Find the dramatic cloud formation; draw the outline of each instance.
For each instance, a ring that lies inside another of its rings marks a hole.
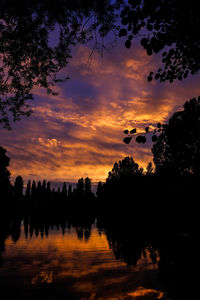
[[[20,174],[27,180],[29,179],[41,180],[45,178],[52,181],[75,181],[79,178],[89,176],[93,181],[104,180],[115,162],[127,156],[133,156],[134,160],[144,167],[152,160],[150,139],[145,145],[139,145],[134,141],[129,145],[123,144],[123,130],[135,128],[142,132],[147,125],[154,126],[159,122],[165,122],[173,112],[181,108],[186,100],[200,95],[199,76],[194,76],[184,81],[172,83],[147,82],[148,73],[158,68],[158,57],[148,57],[141,47],[137,45],[131,49],[127,49],[120,43],[108,53],[104,53],[103,58],[95,52],[89,60],[91,49],[85,46],[79,46],[74,51],[73,57],[67,69],[62,71],[62,75],[69,75],[71,79],[66,82],[58,85],[55,89],[59,92],[58,96],[49,96],[42,90],[38,89],[34,90],[35,100],[31,103],[34,112],[32,116],[14,124],[11,132],[1,129],[1,145],[6,148],[11,159],[10,170],[13,178]]]

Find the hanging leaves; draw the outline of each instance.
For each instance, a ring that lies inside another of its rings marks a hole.
[[[128,134],[130,132],[128,130],[124,130],[124,134]]]
[[[149,126],[145,127],[144,131],[146,131],[142,134],[136,134],[137,133],[137,129],[135,128],[129,131],[128,129],[124,130],[124,134],[128,134],[128,136],[123,139],[124,143],[129,144],[131,142],[132,138],[136,133],[135,138],[135,139],[137,143],[141,144],[145,144],[147,140],[146,136],[144,135],[151,134],[152,134],[152,138],[151,138],[153,143],[155,143],[158,139],[158,135],[157,137],[156,133],[161,133],[163,129],[164,126],[160,123],[157,123],[157,127],[150,131],[150,127]]]
[[[123,28],[123,30],[122,28],[119,32],[119,37],[126,36],[127,34],[127,30]]]
[[[140,144],[140,143],[144,144],[146,141],[146,137],[142,135],[140,135],[136,137],[136,142]]]
[[[134,129],[133,129],[129,132],[132,134],[136,133],[137,132],[136,128]]]
[[[131,142],[132,138],[133,137],[128,136],[130,137],[125,137],[123,141],[125,144],[129,144]]]
[[[131,41],[129,40],[128,39],[125,43],[126,48],[130,48],[131,46]]]

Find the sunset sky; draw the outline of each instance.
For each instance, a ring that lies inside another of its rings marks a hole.
[[[7,149],[8,155],[11,159],[9,168],[12,180],[19,175],[23,177],[25,182],[29,179],[38,181],[44,179],[61,182],[65,181],[76,182],[78,178],[88,176],[94,181],[105,180],[115,161],[118,161],[126,156],[132,156],[139,165],[145,167],[152,159],[150,138],[146,145],[140,145],[133,141],[128,145],[123,143],[123,130],[135,128],[142,130],[148,125],[154,126],[159,122],[166,122],[173,112],[180,109],[186,100],[200,95],[199,75],[191,77],[181,82],[177,80],[174,84],[155,82],[157,81],[148,82],[147,77],[150,71],[156,70],[159,66],[159,55],[149,57],[137,43],[130,49],[125,49],[123,38],[109,52],[104,52],[103,58],[95,51],[88,63],[92,47],[80,45],[73,49],[73,56],[67,68],[62,71],[61,75],[69,76],[70,80],[58,85],[55,90],[59,92],[59,96],[48,96],[44,90],[38,88],[34,90],[35,99],[30,103],[33,109],[33,113],[31,117],[12,124],[13,130],[9,131],[1,128],[0,133],[1,138],[0,145]]]

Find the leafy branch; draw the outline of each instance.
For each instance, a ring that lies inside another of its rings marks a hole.
[[[160,123],[158,123],[156,128],[151,131],[149,126],[148,126],[145,128],[143,133],[137,133],[137,129],[135,128],[129,131],[128,129],[124,130],[124,134],[128,135],[123,139],[123,141],[125,144],[129,144],[131,142],[132,138],[135,138],[136,142],[140,144],[145,144],[147,140],[146,137],[147,134],[152,134],[152,142],[154,143],[156,142],[158,137],[157,138],[157,133],[161,133],[162,130],[164,125],[163,125]]]

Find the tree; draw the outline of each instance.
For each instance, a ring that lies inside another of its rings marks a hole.
[[[91,187],[91,179],[87,177],[86,177],[84,181],[84,186],[85,194],[86,198],[87,196],[91,196],[92,192]]]
[[[14,185],[14,194],[15,198],[19,200],[20,199],[22,198],[23,192],[23,179],[20,175],[16,177]]]
[[[2,147],[0,145],[0,194],[4,196],[4,195],[8,195],[9,191],[11,187],[10,180],[10,173],[7,168],[9,165],[10,159],[6,154],[7,151]]]
[[[184,104],[184,109],[181,111],[175,112],[167,124],[163,125],[162,130],[157,140],[153,146],[152,151],[154,157],[153,159],[154,161],[156,174],[160,174],[187,175],[200,175],[200,96],[198,99],[194,98]]]
[[[67,195],[67,191],[66,182],[63,183],[62,192],[62,194],[65,198]]]
[[[22,0],[20,1],[8,0],[6,1],[0,1],[0,99],[0,122],[5,128],[10,128],[9,115],[11,112],[14,121],[19,120],[23,115],[30,116],[31,110],[27,100],[33,99],[31,91],[36,86],[45,88],[48,94],[56,95],[53,90],[53,87],[56,82],[65,80],[69,77],[62,79],[56,77],[57,73],[62,69],[67,66],[68,62],[71,57],[71,47],[78,43],[84,43],[94,38],[94,47],[99,48],[99,43],[97,38],[98,34],[102,40],[107,33],[116,30],[117,11],[124,0],[90,0],[86,1],[82,0],[60,0],[54,1],[42,0]],[[57,34],[57,39],[53,41],[53,35]]]
[[[99,198],[100,198],[102,194],[102,189],[103,185],[101,181],[99,182],[98,182],[96,194],[98,199]]]
[[[72,193],[72,185],[70,184],[68,188],[68,197],[71,197]]]
[[[121,10],[121,21],[123,28],[119,31],[119,36],[126,36],[127,38],[125,45],[127,48],[131,48],[131,43],[133,39],[138,37],[143,47],[149,55],[163,51],[162,58],[163,67],[158,69],[157,73],[151,72],[147,80],[151,81],[153,77],[161,81],[168,81],[173,82],[174,78],[181,80],[191,74],[196,74],[200,68],[200,20],[198,6],[198,2],[194,0],[189,1],[183,0],[151,0],[129,0],[127,5]]]
[[[77,193],[79,196],[83,196],[84,194],[84,189],[85,191],[84,186],[84,179],[82,178],[80,178],[77,183],[76,186]]]
[[[143,173],[143,169],[141,168],[139,168],[138,164],[134,161],[132,157],[125,157],[125,158],[117,163],[118,162],[115,162],[111,172],[109,172],[108,178],[107,180],[117,179],[118,180],[124,178],[131,177],[137,175],[142,175]]]
[[[47,183],[47,194],[49,195],[51,192],[51,184],[49,180]]]
[[[31,193],[31,181],[29,180],[27,184],[26,193],[26,198],[29,199],[30,199]]]
[[[37,196],[40,197],[42,196],[42,186],[41,181],[38,181],[37,186]]]
[[[37,192],[36,184],[35,180],[33,180],[31,190],[31,198],[34,199],[36,198]]]
[[[153,175],[153,172],[154,170],[152,162],[149,162],[146,169],[146,174],[147,176],[152,175]]]
[[[43,180],[42,187],[42,191],[43,197],[45,195],[46,191],[46,180]]]

